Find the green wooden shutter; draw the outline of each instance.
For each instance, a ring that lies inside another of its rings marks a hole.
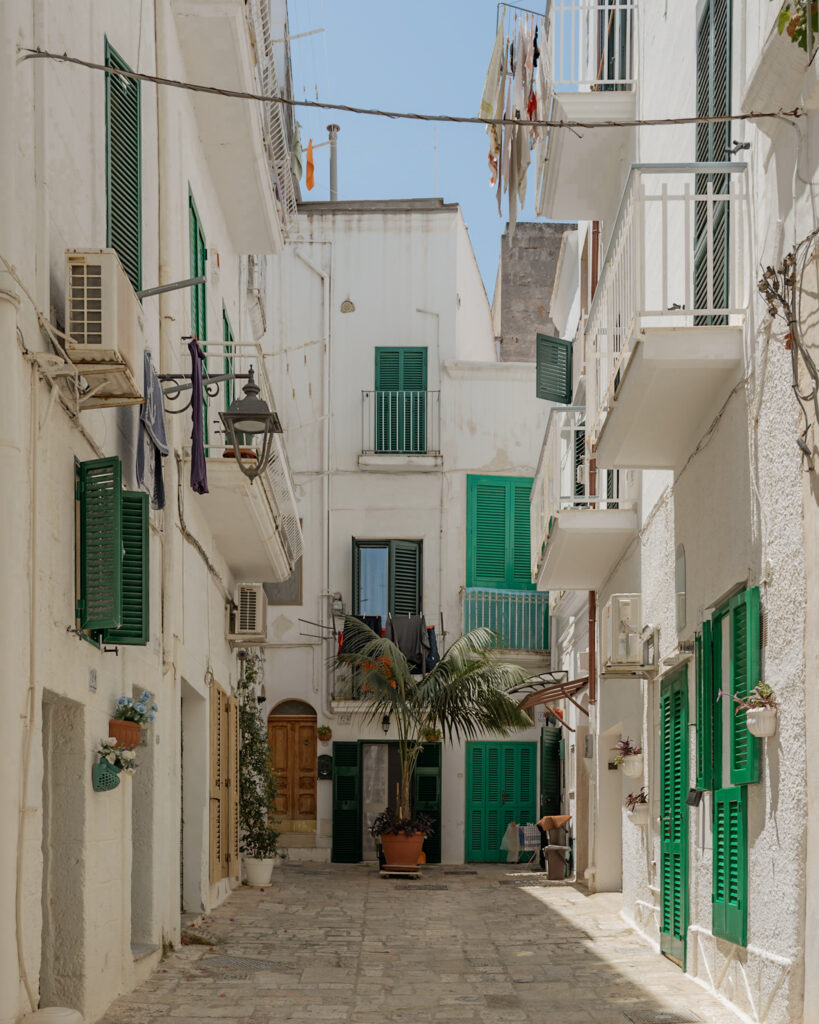
[[[77,613],[83,629],[93,631],[119,627],[122,619],[122,582],[123,544],[121,487],[121,463],[118,457],[87,461],[79,464],[78,494],[80,506],[80,590]]]
[[[222,316],[223,326],[223,340],[226,346],[224,352],[224,374],[234,374],[234,333],[226,309],[223,304]],[[229,408],[235,397],[235,380],[224,381],[224,403],[225,411]],[[238,439],[241,444],[241,434]]]
[[[747,944],[748,839],[747,834],[747,789],[743,786],[736,786],[715,791],[714,798],[712,928],[713,934],[742,946]]]
[[[709,790],[713,788],[713,738],[715,707],[713,688],[713,660],[712,625],[710,621],[705,621],[695,639],[696,657],[696,787],[701,790]]]
[[[127,79],[115,74],[105,73],[107,245],[115,250],[135,291],[141,290],[141,163],[140,84],[138,80]],[[105,47],[105,66],[126,71],[131,70],[106,40]]]
[[[684,667],[662,682],[660,703],[661,723],[660,729],[661,873],[661,950],[685,964],[688,906],[688,829],[689,815],[686,800],[688,788],[688,669]]]
[[[193,196],[189,191],[189,235],[190,277],[198,277],[206,274],[207,247],[204,233]],[[207,299],[206,282],[191,287],[191,332],[200,343],[207,339]],[[203,392],[204,441],[207,446],[209,439],[209,415],[207,394]],[[207,345],[201,344],[202,352],[206,355]],[[204,361],[203,370],[207,370],[207,356]]]
[[[427,349],[422,347],[408,348],[395,347],[379,348],[375,349],[375,407],[376,451],[386,453],[424,453],[426,449],[427,368]]]
[[[389,561],[389,612],[394,615],[408,614],[412,615],[419,614],[422,609],[422,542],[397,540],[390,542]]]
[[[106,642],[123,645],[146,645],[150,638],[149,591],[149,510],[148,494],[141,492],[121,492],[123,545],[122,574],[122,619],[119,628],[105,630]]]
[[[360,614],[360,574],[361,562],[360,547],[356,538],[352,538],[352,597],[351,608],[354,615]]]
[[[540,334],[536,335],[536,394],[539,398],[563,404],[571,404],[572,396],[572,342],[567,340]]]
[[[466,749],[466,813],[465,858],[467,862],[483,861],[484,847],[483,837],[485,828],[484,782],[484,774],[486,763],[486,744],[482,742],[468,742]]]
[[[730,670],[732,695],[745,699],[760,680],[759,588],[751,588],[733,598],[729,605],[731,645]],[[760,777],[759,740],[750,734],[747,728],[745,711],[737,709],[730,717],[730,782],[735,785],[758,782]]]
[[[560,760],[561,726],[543,726],[541,730],[541,775],[540,816],[561,814]]]
[[[434,820],[434,833],[424,839],[424,850],[426,854],[427,863],[441,863],[441,775],[442,747],[441,743],[425,743],[419,756],[413,779],[413,813],[423,813]]]
[[[502,589],[506,583],[507,497],[506,479],[474,476],[467,476],[467,586]]]
[[[507,588],[522,590],[536,589],[532,582],[531,565],[532,559],[530,537],[530,501],[533,481],[527,478],[509,480],[509,491],[510,513],[508,520],[511,534],[508,539],[507,560]]]
[[[360,745],[356,742],[333,742],[333,819],[332,858],[333,862],[356,863],[360,861],[362,856],[360,772]]]

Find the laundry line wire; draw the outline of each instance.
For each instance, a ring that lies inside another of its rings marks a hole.
[[[767,111],[704,116],[700,115],[661,118],[623,119],[594,121],[541,119],[531,120],[392,111],[334,103],[269,95],[200,84],[116,68],[68,55],[55,53],[41,49],[18,46],[18,52],[22,54],[21,60],[45,59],[72,64],[126,78],[184,90],[218,96],[295,107],[315,108],[399,120],[409,120],[458,124],[498,125],[522,128],[547,128],[586,129],[620,127],[624,128],[717,123],[787,117],[797,118],[805,115],[805,107]]]

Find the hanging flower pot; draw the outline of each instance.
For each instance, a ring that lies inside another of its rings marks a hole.
[[[641,752],[635,754],[625,755],[622,759],[621,764],[624,775],[631,778],[636,778],[641,777],[643,773],[644,756]]]
[[[754,736],[759,738],[770,737],[776,733],[777,723],[777,709],[773,707],[752,707],[746,711],[746,724],[749,732]]]
[[[132,749],[139,745],[141,738],[142,731],[140,723],[121,719],[111,719],[109,722],[109,731],[108,735],[116,739],[118,747],[122,749]]]
[[[636,825],[643,827],[648,824],[649,816],[649,805],[646,803],[638,803],[630,810],[629,815],[631,821]]]
[[[95,792],[104,792],[116,788],[120,783],[120,768],[107,762],[103,760],[92,765],[92,787]]]

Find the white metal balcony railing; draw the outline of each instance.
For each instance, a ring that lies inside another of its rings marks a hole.
[[[594,298],[586,321],[585,348],[589,365],[587,384],[587,421],[591,442],[595,444],[640,330],[649,327],[679,328],[726,324],[743,315],[749,301],[747,275],[742,273],[747,250],[748,206],[746,163],[691,163],[687,164],[632,165],[614,225]]]
[[[416,390],[379,390],[362,391],[362,454],[419,454],[436,455],[440,453],[440,392]]]
[[[556,92],[589,91],[624,91],[634,88],[636,68],[634,28],[635,24],[636,0],[551,0],[547,4],[546,28],[548,35],[546,48],[547,77]]]
[[[622,479],[620,470],[596,469],[595,490],[592,494],[589,462],[586,456],[587,433],[586,426],[587,409],[580,406],[552,407],[549,417],[531,494],[531,528],[532,572],[536,577],[555,516],[564,509],[613,509],[633,507],[633,501],[625,499],[621,489]]]
[[[542,591],[521,591],[474,588],[462,588],[462,617],[464,633],[483,625],[500,635],[494,646],[500,649],[539,652],[548,651],[549,643],[549,594]]]

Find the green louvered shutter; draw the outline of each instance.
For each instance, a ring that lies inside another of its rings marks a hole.
[[[432,819],[434,824],[434,831],[432,835],[425,838],[423,848],[426,856],[427,863],[441,863],[441,777],[442,743],[425,743],[419,756],[413,779],[413,814],[423,813]]]
[[[540,334],[536,335],[536,394],[539,398],[562,404],[571,404],[572,396],[572,342],[567,340]]]
[[[506,548],[508,530],[507,517],[507,487],[505,479],[474,476],[467,476],[467,586],[500,589],[506,586],[507,561]]]
[[[122,575],[122,620],[119,628],[105,630],[105,640],[110,643],[124,645],[144,645],[149,642],[150,634],[149,599],[149,510],[148,494],[141,492],[121,492],[123,546]]]
[[[423,347],[404,348],[391,347],[375,349],[375,409],[376,451],[382,453],[424,453],[426,449],[427,349]]]
[[[141,290],[141,171],[140,82],[106,72],[105,79],[106,128],[107,230],[107,245],[115,250],[135,291]],[[126,71],[131,70],[106,40],[105,49],[106,66]]]
[[[574,496],[585,496],[585,454],[586,442],[585,435],[585,425],[581,424],[576,430],[574,434]]]
[[[123,544],[121,463],[118,457],[80,462],[78,483],[80,510],[80,592],[78,604],[78,618],[84,630],[95,631],[119,627],[122,620],[122,586]]]
[[[535,588],[531,578],[530,506],[532,479],[522,478],[518,480],[512,480],[509,484],[511,512],[509,519],[511,527],[511,535],[509,539],[509,564],[507,572],[507,584],[510,589],[526,590]]]
[[[760,680],[760,636],[759,629],[760,609],[758,588],[751,588],[738,595],[729,603],[731,647],[730,667],[731,691],[733,695],[745,699]],[[730,717],[730,780],[733,785],[759,782],[760,773],[759,740],[748,731],[745,711],[737,709]]]
[[[714,795],[712,928],[714,935],[744,947],[747,943],[748,839],[747,832],[747,790],[743,785],[717,790]]]
[[[688,669],[684,667],[662,682],[660,702],[660,793],[661,815],[660,845],[661,853],[661,950],[684,964],[688,913],[688,834],[689,814],[686,799],[688,788]]]
[[[715,707],[713,689],[713,666],[712,625],[710,621],[705,621],[695,639],[696,653],[696,788],[702,790],[709,790],[713,788],[713,738]]]
[[[560,748],[561,726],[543,726],[541,730],[541,779],[540,816],[561,814],[560,772]]]
[[[422,577],[422,544],[418,541],[395,540],[390,542],[389,610],[392,615],[415,615],[421,613]]]
[[[206,274],[207,247],[205,237],[193,195],[189,191],[189,241],[190,277],[199,277]],[[207,341],[207,297],[206,282],[190,287],[191,303],[191,331],[198,342]],[[210,432],[209,419],[208,397],[203,388],[204,443],[207,447]],[[207,345],[201,344],[202,353],[207,354]],[[203,363],[203,371],[207,370],[207,356]]]
[[[333,817],[332,856],[333,862],[356,863],[360,861],[362,856],[360,772],[360,750],[358,742],[333,742]]]

